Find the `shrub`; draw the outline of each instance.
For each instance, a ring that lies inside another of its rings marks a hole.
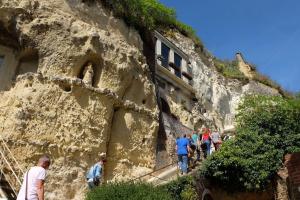
[[[105,185],[98,187],[87,193],[86,200],[140,200],[172,200],[171,196],[164,190],[162,188],[158,188],[148,184],[138,183],[113,183]]]
[[[201,46],[203,49],[203,44],[192,27],[182,23],[177,20],[175,10],[167,7],[162,4],[157,0],[102,0],[103,3],[112,10],[116,16],[124,19],[127,24],[133,26],[139,30],[144,30],[165,29],[163,30],[170,29],[177,29],[183,34],[193,39],[196,45],[197,46]]]
[[[237,117],[237,133],[236,138],[224,143],[220,151],[214,154],[205,161],[200,173],[214,183],[228,190],[235,191],[242,191],[247,190],[249,191],[265,189],[282,164],[283,156],[287,153],[300,151],[300,125],[298,122],[300,118],[300,100],[285,99],[280,97],[252,96],[247,96],[239,107],[239,111]]]
[[[236,79],[240,80],[244,82],[247,82],[248,80],[245,76],[239,69],[238,64],[236,60],[230,61],[215,59],[214,62],[215,68],[216,66],[217,71],[224,75],[227,78]]]
[[[199,199],[196,191],[195,180],[192,176],[184,176],[186,177],[181,177],[165,185],[161,186],[162,189],[167,191],[172,197],[173,200],[195,200]]]
[[[267,144],[273,145],[276,149],[280,149],[287,153],[300,151],[300,125],[299,121],[300,117],[300,101],[293,99],[286,99],[279,97],[257,96],[248,96],[239,107],[239,113],[237,116],[237,121],[239,125],[238,129],[241,131],[243,130],[251,132],[258,131],[259,135],[264,137],[270,136],[271,138],[264,141]]]

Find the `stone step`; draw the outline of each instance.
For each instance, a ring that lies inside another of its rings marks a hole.
[[[171,168],[151,178],[146,182],[151,183],[154,185],[159,185],[167,183],[177,178],[178,176],[178,168],[179,167],[175,166]]]
[[[179,171],[179,169],[177,165],[175,166],[173,166],[158,174],[154,174],[152,178],[151,178],[146,182],[151,183],[156,186],[160,185],[165,184],[173,180],[175,180],[179,177],[182,176]],[[195,174],[200,167],[201,166],[201,162],[197,162],[193,168],[191,169],[187,175],[190,175]]]

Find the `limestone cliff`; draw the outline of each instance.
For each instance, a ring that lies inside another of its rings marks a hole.
[[[138,33],[133,29],[127,27],[122,20],[116,19],[98,3],[86,4],[79,0],[34,0],[0,0],[0,56],[4,60],[0,68],[0,110],[0,134],[8,143],[11,150],[24,169],[28,169],[42,153],[46,153],[50,155],[53,161],[47,181],[47,199],[83,199],[85,184],[85,173],[90,165],[94,163],[100,153],[106,153],[108,161],[105,171],[105,179],[112,179],[123,177],[134,177],[149,171],[154,167],[156,138],[158,127],[158,109],[155,97],[154,85],[150,80],[149,68],[142,53],[142,42]]]
[[[136,30],[127,26],[122,20],[115,17],[97,1],[67,0],[0,0],[0,134],[5,140],[23,169],[28,169],[41,154],[48,153],[53,160],[47,182],[47,199],[83,199],[85,184],[85,173],[90,165],[94,163],[100,153],[106,153],[108,161],[105,167],[105,179],[110,180],[134,178],[149,172],[155,168],[157,157],[158,135],[159,130],[162,126],[157,98],[158,90],[145,57],[143,48],[147,47]],[[176,32],[173,37],[167,37],[190,58],[194,76],[194,84],[191,90],[195,91],[195,103],[192,108],[176,100],[176,96],[169,95],[166,100],[170,103],[170,112],[179,118],[181,123],[191,128],[200,128],[204,123],[222,130],[230,128],[234,123],[235,110],[242,96],[249,93],[260,93],[276,95],[278,91],[256,82],[251,81],[246,85],[239,81],[226,79],[214,69],[213,64],[207,66],[196,51],[194,41]],[[173,87],[170,92],[176,92]]]
[[[234,121],[237,107],[242,97],[247,94],[257,94],[276,95],[280,95],[278,91],[275,89],[260,83],[251,80],[246,84],[238,80],[226,78],[216,71],[212,60],[212,58],[209,65],[204,63],[192,40],[177,32],[165,36],[178,47],[183,50],[186,54],[190,56],[191,68],[192,66],[194,77],[194,87],[198,101],[195,105],[192,113],[190,113],[190,117],[193,121],[195,128],[197,128],[204,124],[217,128],[223,132],[232,129],[234,126]],[[182,115],[186,118],[186,113]]]

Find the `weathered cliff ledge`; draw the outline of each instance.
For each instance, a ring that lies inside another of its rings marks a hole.
[[[143,50],[143,42],[137,31],[127,26],[121,19],[117,19],[97,1],[93,2],[92,6],[79,0],[55,0],[51,1],[41,0],[0,0],[0,59],[4,60],[0,67],[0,135],[5,139],[22,168],[28,169],[42,153],[50,154],[53,161],[47,182],[47,199],[83,199],[85,187],[85,173],[88,168],[97,158],[100,153],[106,153],[108,161],[105,170],[105,180],[112,180],[133,178],[153,170],[155,165],[159,124],[159,112],[155,88]],[[223,130],[234,125],[235,110],[242,96],[249,93],[259,93],[277,95],[277,91],[253,81],[245,85],[239,81],[226,79],[211,66],[207,66],[196,51],[192,40],[176,32],[174,36],[168,38],[190,57],[194,75],[194,87],[198,101],[192,111],[188,111],[181,105],[170,100],[170,108],[183,124],[198,128],[205,123]]]
[[[245,83],[239,80],[226,78],[219,73],[217,71],[213,65],[212,58],[209,65],[204,63],[193,41],[189,38],[175,31],[173,34],[166,34],[166,37],[189,56],[194,75],[194,87],[196,92],[196,96],[200,105],[196,105],[193,115],[194,123],[197,127],[198,120],[197,116],[200,112],[205,115],[207,119],[212,121],[211,126],[215,126],[222,131],[230,129],[234,127],[234,121],[236,110],[241,99],[244,95],[251,94],[280,95],[278,91],[275,89],[258,82],[250,80],[249,83]],[[205,113],[200,111],[201,107],[205,109]],[[199,123],[200,126],[203,123]]]

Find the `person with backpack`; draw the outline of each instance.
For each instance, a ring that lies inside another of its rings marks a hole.
[[[201,153],[200,148],[201,148],[200,145],[201,138],[199,136],[196,131],[194,131],[192,136],[193,144],[195,145],[196,149],[196,161],[200,161],[200,151]]]
[[[209,128],[202,129],[204,130],[204,131],[202,135],[202,145],[203,145],[205,149],[204,154],[204,158],[206,158],[209,154],[210,156],[211,144],[211,139],[210,132]]]
[[[99,161],[92,166],[87,173],[86,177],[87,181],[87,182],[89,189],[92,189],[100,185],[101,179],[103,175],[103,169],[105,161],[105,157],[104,156],[100,156]]]

